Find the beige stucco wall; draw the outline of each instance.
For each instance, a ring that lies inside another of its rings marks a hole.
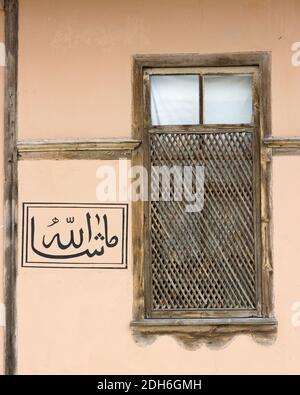
[[[272,79],[273,119],[273,133],[279,135],[300,134],[300,126],[298,121],[298,105],[300,98],[300,86],[299,69],[291,64],[291,44],[300,40],[300,26],[299,22],[300,4],[298,0],[183,0],[112,0],[108,1],[100,0],[69,0],[54,1],[46,0],[20,0],[19,102],[19,139],[29,138],[92,137],[117,135],[129,136],[131,132],[131,56],[136,53],[164,53],[197,52],[202,53],[271,50],[273,55]]]
[[[69,138],[120,136],[131,136],[131,58],[134,53],[223,52],[262,50],[272,50],[272,103],[273,135],[300,135],[299,109],[300,97],[300,67],[293,67],[291,45],[300,40],[300,0],[230,0],[155,0],[150,2],[139,0],[87,0],[83,2],[78,0],[20,0],[19,61],[19,115],[18,126],[20,139]],[[299,373],[300,359],[299,339],[300,327],[292,325],[292,307],[300,298],[300,274],[298,238],[299,208],[298,204],[300,157],[277,157],[274,161],[274,231],[276,315],[279,321],[278,340],[271,346],[261,346],[246,336],[240,336],[222,350],[211,350],[205,346],[195,351],[186,350],[170,337],[161,337],[151,345],[142,347],[133,341],[129,329],[132,305],[132,262],[127,271],[18,269],[18,373],[266,373]],[[20,167],[20,201],[66,200],[95,201],[95,171],[99,163],[71,162],[21,162]]]
[[[299,373],[300,360],[299,351],[300,326],[292,326],[293,304],[300,300],[300,276],[298,230],[300,212],[296,210],[300,191],[300,181],[291,175],[300,173],[300,157],[278,158],[274,162],[274,224],[276,316],[279,321],[278,341],[269,346],[257,344],[250,336],[239,336],[224,348],[216,350],[203,346],[195,351],[186,350],[171,337],[162,336],[149,346],[137,345],[131,336],[129,328],[132,308],[132,259],[129,253],[129,270],[40,269],[19,268],[18,279],[18,373],[121,374],[166,374],[257,373]],[[98,166],[105,163],[101,161],[44,161],[37,164],[33,161],[24,161],[19,163],[19,185],[20,201],[48,201],[52,202],[67,201],[96,202],[95,192],[98,181],[95,176]]]

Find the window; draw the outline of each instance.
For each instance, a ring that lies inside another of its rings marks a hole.
[[[209,331],[216,326],[225,331],[230,327],[231,331],[273,331],[276,325],[272,310],[272,264],[271,260],[269,186],[270,163],[267,150],[262,142],[270,127],[268,53],[211,56],[191,55],[185,57],[181,55],[154,57],[136,57],[134,75],[134,135],[143,141],[134,163],[145,166],[151,179],[147,185],[153,197],[148,201],[134,203],[133,210],[134,233],[133,238],[134,262],[134,318],[132,325],[135,329],[144,332],[172,332],[189,331],[203,335],[205,327]],[[195,208],[187,210],[197,191],[196,171],[202,168],[202,203]],[[152,177],[157,169],[172,169],[168,179],[170,189],[168,199],[163,199],[166,185],[160,177]],[[180,178],[190,185],[189,193],[184,193],[182,199],[178,199],[176,182]]]

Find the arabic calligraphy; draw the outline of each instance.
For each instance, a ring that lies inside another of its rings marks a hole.
[[[114,267],[124,267],[127,263],[127,205],[87,205],[53,204],[23,203],[23,215],[26,219],[23,230],[23,255],[22,266],[34,266],[55,267],[59,266],[70,267],[70,263],[76,267],[83,265],[87,267],[111,267],[107,265]]]
[[[84,238],[85,232],[88,236],[88,242],[90,242],[93,236],[91,224],[91,216],[89,212],[86,214],[87,230],[88,231],[84,231],[81,227],[78,232],[79,236],[79,242],[77,243],[75,242],[74,231],[72,228],[70,231],[70,240],[66,243],[61,242],[61,236],[59,232],[55,234],[49,242],[46,242],[46,237],[44,234],[42,240],[42,244],[45,249],[50,249],[52,245],[56,243],[58,248],[61,250],[67,250],[71,247],[77,250],[82,248],[84,242]],[[34,243],[35,235],[35,218],[34,215],[31,219],[31,247],[34,252],[39,255],[51,259],[65,259],[77,257],[85,255],[92,257],[96,255],[104,255],[104,245],[100,246],[100,248],[92,250],[88,248],[84,248],[76,253],[60,254],[59,255],[55,254],[47,253],[43,252],[36,248]],[[94,237],[95,240],[99,240],[104,241],[107,248],[111,248],[116,246],[119,240],[117,236],[113,236],[110,238],[108,234],[108,221],[107,216],[105,213],[103,217],[105,233],[104,237],[99,231]],[[74,223],[74,216],[71,222],[68,217],[66,220],[67,223]],[[54,225],[60,221],[58,221],[52,225]]]

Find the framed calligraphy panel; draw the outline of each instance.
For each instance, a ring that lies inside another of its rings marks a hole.
[[[75,204],[69,203],[30,203],[24,202],[22,213],[22,267],[51,268],[99,268],[122,269],[127,268],[128,230],[128,205],[116,203],[104,204],[91,203],[87,204],[79,203]]]

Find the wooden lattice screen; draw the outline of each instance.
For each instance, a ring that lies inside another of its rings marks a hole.
[[[181,310],[188,311],[204,309],[256,309],[255,225],[254,190],[253,129],[227,130],[197,132],[160,132],[150,133],[149,153],[151,166],[198,165],[204,167],[204,206],[202,211],[190,213],[185,211],[186,201],[174,201],[171,189],[171,201],[151,201],[150,206],[150,245],[151,265],[150,269],[151,311]],[[159,183],[151,187],[159,189],[163,186]]]

